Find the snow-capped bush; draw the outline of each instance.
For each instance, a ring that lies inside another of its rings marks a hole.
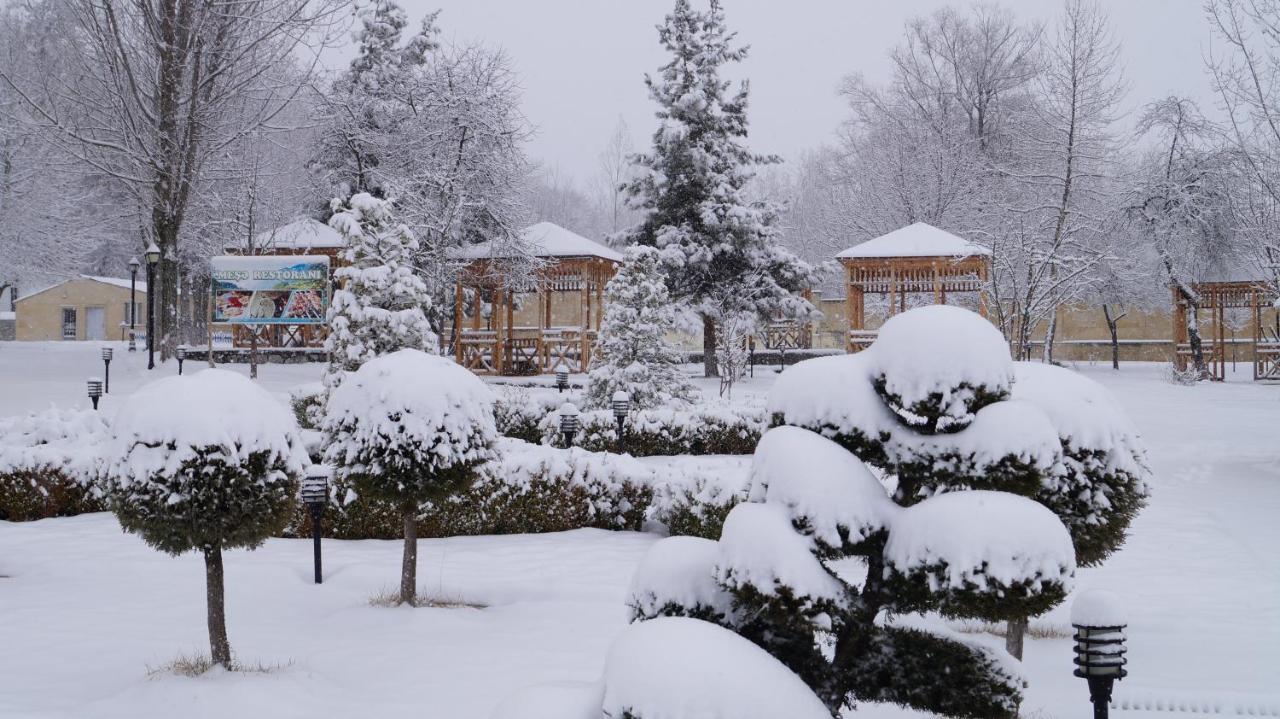
[[[209,628],[213,662],[229,667],[231,660],[223,616],[222,549],[257,546],[284,527],[296,502],[297,483],[307,461],[292,413],[251,380],[227,370],[208,369],[189,375],[168,377],[148,384],[124,401],[115,419],[107,452],[106,489],[110,506],[125,530],[139,534],[149,546],[174,555],[197,549],[204,554],[208,584]]]
[[[694,476],[683,482],[670,477],[655,486],[653,498],[648,517],[662,525],[670,535],[719,539],[725,519],[733,508],[747,499],[745,488],[731,488],[718,481],[710,481],[706,478]]]
[[[872,348],[856,355],[809,360],[784,371],[769,395],[768,410],[777,426],[762,437],[752,464],[749,503],[734,506],[723,525],[713,576],[715,586],[733,596],[731,610],[708,615],[705,606],[681,606],[683,596],[657,568],[637,576],[632,596],[663,599],[660,614],[710,618],[761,646],[804,680],[835,715],[857,699],[897,702],[919,710],[963,717],[1009,716],[1020,701],[1021,677],[988,652],[934,627],[886,624],[882,616],[914,612],[1012,622],[1046,610],[1066,597],[1076,564],[1072,522],[1058,508],[1068,501],[1089,504],[1101,517],[1105,501],[1076,493],[1081,486],[1111,496],[1107,477],[1145,478],[1141,445],[1115,405],[1081,382],[1049,379],[1020,391],[1003,340],[988,323],[963,310],[930,308],[898,314]],[[664,563],[692,587],[693,560],[684,565]],[[866,566],[865,579],[843,562],[837,575],[834,563],[852,559]],[[633,599],[637,618],[649,616],[659,608]],[[1091,462],[1072,461],[1075,445],[1092,449]],[[701,576],[697,596],[713,595]],[[1074,394],[1069,400],[1055,396],[1054,385]]]
[[[412,604],[416,599],[416,536],[418,516],[426,502],[439,502],[468,489],[477,478],[477,467],[493,457],[492,446],[497,436],[493,415],[493,396],[487,386],[473,374],[450,360],[409,348],[367,361],[330,392],[323,428],[329,439],[324,457],[334,467],[336,480],[351,480],[362,495],[397,509],[403,520],[405,551],[401,582],[401,601]]]
[[[102,510],[100,480],[103,444],[109,437],[106,421],[96,410],[51,410],[0,420],[0,520],[23,521],[59,516],[67,516]]]
[[[678,349],[667,340],[667,335],[676,329],[675,311],[662,276],[658,251],[650,247],[634,246],[627,250],[623,267],[606,285],[603,316],[596,348],[592,354],[584,403],[586,409],[608,409],[615,391],[624,391],[629,394],[632,408],[649,409],[690,401],[697,392],[681,369],[682,357]]]
[[[672,536],[658,541],[647,552],[633,575],[629,603],[636,619],[648,619],[664,616],[686,616],[722,623],[733,614],[733,596],[714,580],[715,568],[720,556],[719,544],[714,540],[685,536]]]
[[[766,415],[760,407],[723,404],[701,404],[686,408],[662,408],[629,412],[626,421],[626,449],[629,454],[639,457],[654,456],[729,454],[750,454],[766,427]],[[617,422],[611,410],[594,410],[579,414],[580,427],[573,444],[594,451],[617,451]],[[553,413],[545,416],[540,425],[543,443],[561,444],[559,414]]]
[[[503,436],[534,443],[540,442],[543,436],[542,421],[571,395],[548,391],[542,391],[521,387],[494,387],[495,397],[494,412],[497,431]]]
[[[326,390],[322,382],[302,384],[290,391],[290,405],[299,427],[309,430],[315,430],[323,418],[323,408]]]

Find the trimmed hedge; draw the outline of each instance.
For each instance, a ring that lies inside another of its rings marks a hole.
[[[106,422],[99,413],[86,410],[55,410],[0,420],[0,520],[25,521],[104,510],[99,484],[100,474],[100,445],[107,437]]]
[[[723,405],[696,405],[687,409],[666,408],[634,411],[629,414],[626,422],[626,452],[634,457],[687,455],[751,455],[768,424],[764,408]],[[608,410],[595,410],[580,414],[580,428],[573,442],[574,446],[598,452],[617,451],[617,425],[613,413]],[[562,443],[557,412],[543,418],[540,425],[542,443],[558,445]]]

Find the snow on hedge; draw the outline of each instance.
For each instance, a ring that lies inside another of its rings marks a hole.
[[[38,413],[0,419],[0,474],[13,471],[49,468],[62,471],[80,484],[89,484],[101,469],[103,446],[110,437],[108,424],[102,412],[87,410],[64,410],[55,408]]]
[[[1036,587],[1045,580],[1067,584],[1074,573],[1075,557],[1071,537],[1059,519],[1048,509],[1035,501],[1009,493],[975,490],[941,494],[904,509],[894,521],[884,553],[888,565],[904,574],[918,569],[928,573],[931,590],[950,589],[957,590],[973,584],[982,589],[991,588],[991,581],[1003,586],[1026,582]]]
[[[201,452],[213,447],[218,453],[217,458],[231,466],[243,466],[254,455],[264,452],[269,465],[281,461],[290,474],[300,474],[307,460],[293,413],[256,383],[235,372],[218,369],[206,369],[195,373],[168,377],[148,383],[124,401],[112,424],[112,438],[107,456],[114,485],[126,492],[131,485],[151,483],[154,477],[175,475],[185,462],[198,459]],[[226,417],[236,417],[236,422],[226,421]]]
[[[1072,625],[1091,627],[1114,627],[1127,626],[1129,621],[1127,609],[1120,596],[1108,590],[1092,589],[1080,593],[1072,602],[1070,613],[1070,620]]]
[[[695,619],[668,617],[634,624],[622,631],[608,652],[604,673],[605,691],[603,706],[604,716],[621,717],[627,711],[640,719],[830,719],[831,713],[797,675],[750,641],[716,625]]]
[[[871,374],[883,383],[883,393],[896,399],[896,409],[913,427],[926,424],[925,418],[916,416],[910,408],[921,403],[936,403],[942,411],[936,428],[945,431],[965,426],[972,421],[973,402],[979,392],[998,395],[1008,393],[1015,376],[1008,346],[1000,332],[989,321],[974,313],[954,306],[936,305],[916,309],[889,318],[881,328],[869,352]],[[944,346],[947,352],[933,351]]]
[[[767,413],[787,424],[811,428],[827,436],[859,434],[869,437],[876,437],[897,427],[898,423],[875,392],[873,384],[869,350],[855,354],[815,358],[790,366],[779,375],[768,396]]]
[[[413,457],[415,465],[442,468],[482,461],[490,457],[488,448],[497,436],[493,415],[493,394],[483,381],[451,360],[411,349],[404,349],[367,361],[331,392],[323,429],[334,439],[326,450],[326,459],[349,474],[382,473],[381,463],[394,456]],[[367,447],[381,448],[372,466],[364,466],[358,456]]]
[[[1048,472],[1060,458],[1061,450],[1058,434],[1046,415],[1032,403],[1008,400],[988,405],[974,413],[972,423],[961,432],[945,434],[926,435],[900,429],[892,433],[889,441],[885,443],[884,452],[897,463],[918,461],[931,462],[935,472],[948,471],[981,476],[986,468],[1012,457],[1038,472]]]
[[[725,520],[720,541],[716,572],[717,581],[729,588],[749,586],[766,596],[776,594],[780,587],[788,588],[798,598],[806,598],[810,603],[817,601],[843,602],[846,594],[843,584],[829,572],[815,555],[813,539],[797,533],[786,508],[775,504],[744,503],[734,507]]]
[[[603,700],[604,688],[602,682],[559,681],[526,686],[507,695],[490,715],[490,719],[601,719],[601,707]]]
[[[732,596],[715,582],[715,568],[720,549],[716,541],[697,537],[676,536],[663,539],[653,544],[643,557],[632,578],[629,603],[638,618],[651,618],[663,614],[665,609],[673,605],[695,613],[718,614],[725,617],[732,616],[733,602]]]
[[[815,539],[827,547],[840,548],[846,538],[854,544],[885,528],[900,509],[888,496],[883,486],[858,458],[834,442],[808,430],[796,427],[780,426],[768,431],[757,446],[751,470],[750,501],[776,503],[787,507],[793,520],[802,521]]]

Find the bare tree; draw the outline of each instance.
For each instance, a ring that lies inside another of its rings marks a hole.
[[[634,218],[626,199],[625,184],[631,179],[632,165],[629,158],[633,151],[633,145],[629,129],[625,121],[620,116],[605,146],[598,156],[598,189],[602,204],[609,220],[608,232],[611,236],[631,224]]]

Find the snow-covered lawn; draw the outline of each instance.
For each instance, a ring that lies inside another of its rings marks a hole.
[[[399,715],[445,719],[483,719],[511,689],[548,680],[591,680],[599,675],[608,643],[627,621],[625,594],[632,571],[655,536],[587,530],[551,535],[422,540],[419,579],[423,592],[452,603],[482,605],[410,609],[378,608],[368,602],[398,581],[398,542],[325,542],[326,584],[310,584],[310,542],[274,539],[259,551],[227,553],[227,619],[230,638],[240,662],[280,667],[266,674],[217,674],[196,679],[147,672],[180,656],[208,652],[204,622],[203,563],[197,554],[170,559],[122,532],[109,514],[20,524],[0,522],[0,680],[0,717],[338,717]],[[1159,365],[1130,365],[1117,374],[1102,366],[1078,368],[1112,388],[1146,438],[1155,470],[1152,504],[1136,520],[1129,544],[1100,568],[1079,571],[1076,586],[1114,589],[1130,606],[1130,677],[1117,686],[1117,716],[1137,716],[1125,705],[1219,706],[1224,714],[1280,715],[1280,474],[1280,450],[1275,430],[1280,414],[1280,387],[1241,381],[1186,387],[1168,384]],[[0,345],[0,417],[57,406],[87,406],[83,380],[102,371],[95,344],[85,343],[4,343]],[[1070,641],[1058,636],[1028,640],[1026,665],[1032,682],[1024,712],[1065,719],[1091,716],[1084,682],[1071,676]],[[118,343],[106,411],[146,380],[145,352],[130,357]],[[293,386],[319,379],[319,365],[265,365],[259,381],[282,401]],[[746,459],[709,457],[646,462],[706,467],[723,476],[746,470]],[[735,389],[735,399],[763,396],[776,374],[759,367],[755,378]],[[1067,606],[1032,624],[1034,628],[1067,630]],[[862,706],[858,716],[903,716],[896,708]],[[172,361],[153,373],[176,373]]]

